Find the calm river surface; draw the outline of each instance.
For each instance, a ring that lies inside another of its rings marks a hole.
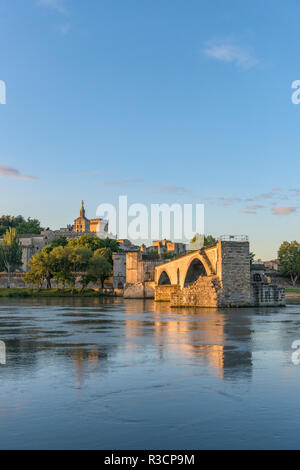
[[[0,449],[165,449],[300,448],[300,366],[292,363],[292,342],[300,339],[300,304],[289,305],[285,308],[212,310],[169,309],[168,305],[140,300],[56,299],[18,300],[0,300],[0,339],[6,343],[6,365],[0,365]]]

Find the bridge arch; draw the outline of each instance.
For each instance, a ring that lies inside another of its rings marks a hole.
[[[174,285],[178,285],[183,289],[186,285],[185,283],[188,271],[190,270],[187,280],[188,285],[193,282],[201,275],[204,276],[210,276],[216,273],[216,267],[214,257],[212,262],[206,253],[202,253],[199,251],[194,251],[178,258],[156,266],[155,271],[155,281],[156,285],[163,285],[162,283]],[[191,275],[193,271],[194,276]]]
[[[169,276],[165,270],[160,274],[160,276],[158,281],[158,285],[170,285],[171,283]]]
[[[204,265],[201,260],[197,257],[196,256],[190,263],[187,269],[184,279],[184,287],[186,287],[193,284],[199,277],[203,276],[207,276],[207,273]]]

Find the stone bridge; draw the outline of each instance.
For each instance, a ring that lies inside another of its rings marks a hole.
[[[220,272],[220,266],[218,266],[218,250],[217,246],[204,251],[198,250],[182,256],[172,261],[167,262],[156,267],[155,272],[155,281],[156,285],[177,285],[181,288],[187,287],[197,280],[199,276],[209,276],[216,275],[219,270]]]
[[[213,247],[191,252],[183,256],[155,267],[155,301],[171,301],[171,306],[201,306],[206,307],[229,306],[245,306],[251,304],[249,241],[220,241]]]

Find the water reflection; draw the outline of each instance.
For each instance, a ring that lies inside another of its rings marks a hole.
[[[74,367],[77,386],[83,387],[85,369],[87,374],[98,362],[104,363],[121,349],[127,354],[140,353],[141,349],[155,351],[157,357],[160,361],[173,360],[209,368],[211,373],[223,379],[251,378],[252,370],[252,336],[251,317],[248,310],[186,309],[171,309],[166,303],[157,303],[147,300],[129,300],[124,302],[120,299],[53,299],[49,298],[33,302],[29,300],[7,304],[2,309],[0,331],[1,338],[5,338],[10,359],[17,367],[17,372],[38,367],[38,353],[42,352],[48,356],[61,356],[72,361]]]
[[[246,448],[264,448],[297,445],[297,433],[300,423],[300,415],[298,403],[299,369],[291,363],[291,343],[300,338],[299,306],[290,306],[285,309],[170,309],[167,304],[141,300],[103,299],[0,299],[0,339],[6,343],[6,365],[0,365],[0,448],[7,448],[187,448]]]
[[[131,342],[132,338],[149,334],[153,335],[161,359],[166,356],[181,357],[183,361],[190,358],[201,366],[206,363],[213,369],[215,374],[223,379],[238,378],[239,376],[251,378],[252,371],[251,330],[251,318],[248,310],[223,311],[219,309],[206,309],[188,308],[172,309],[165,303],[157,303],[146,301],[140,303],[128,301],[125,305],[125,312],[129,317],[134,313],[138,315],[144,312],[153,311],[152,318],[135,318],[126,320],[126,336],[128,340],[128,350],[138,349],[138,343]]]

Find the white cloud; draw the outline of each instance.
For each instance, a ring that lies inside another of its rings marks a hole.
[[[38,5],[48,7],[53,9],[60,13],[66,13],[66,9],[64,5],[64,0],[38,0]]]
[[[288,206],[278,206],[273,208],[272,207],[272,211],[273,215],[282,215],[286,216],[289,215],[297,210],[297,208],[296,207]]]
[[[219,197],[218,199],[224,206],[228,206],[234,204],[234,203],[238,203],[242,202],[242,199],[238,197],[228,197],[230,198],[223,197]]]
[[[38,179],[36,177],[22,174],[19,170],[1,165],[0,166],[0,177],[7,177],[16,178],[24,180],[34,180]]]
[[[274,195],[271,193],[263,193],[261,194],[257,196],[256,195],[256,199],[269,199],[273,197]]]
[[[248,209],[253,210],[261,209],[265,207],[261,205],[251,205],[253,206],[249,206]]]
[[[224,40],[212,40],[207,42],[203,52],[205,55],[215,60],[227,63],[232,63],[236,65],[245,69],[250,69],[258,63],[257,59],[251,55],[248,51],[235,44],[230,41],[222,39]]]

